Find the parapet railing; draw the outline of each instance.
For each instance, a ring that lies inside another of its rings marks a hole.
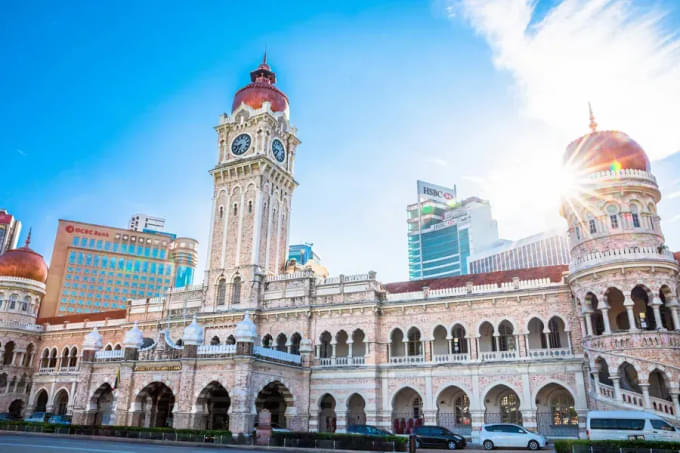
[[[102,350],[95,353],[95,359],[99,361],[109,361],[122,360],[124,357],[124,350]]]
[[[23,330],[33,332],[42,332],[45,330],[43,326],[31,323],[28,323],[11,320],[0,320],[0,328],[7,328],[12,329]]]
[[[572,260],[569,267],[571,272],[586,268],[594,264],[606,264],[611,262],[623,260],[650,259],[661,260],[675,262],[672,252],[666,249],[660,249],[656,247],[626,247],[628,248],[611,249],[600,252],[596,252],[584,255]]]
[[[293,363],[297,364],[301,364],[301,356],[299,355],[289,353],[259,346],[254,346],[254,354],[262,357],[269,358],[280,361]]]
[[[481,285],[468,285],[464,286],[433,290],[426,288],[416,291],[401,293],[387,293],[387,301],[401,301],[425,299],[444,297],[500,292],[504,292],[521,289],[526,289],[543,288],[559,284],[551,281],[550,278],[541,278],[540,279],[518,280],[509,282],[485,284]]]
[[[215,355],[213,356],[222,355],[236,354],[236,344],[221,344],[219,345],[202,345],[198,346],[197,351],[197,355]]]

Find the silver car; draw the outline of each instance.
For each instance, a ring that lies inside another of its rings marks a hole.
[[[500,424],[486,424],[482,426],[480,437],[480,441],[485,450],[491,450],[496,447],[524,447],[533,450],[537,450],[546,446],[546,438],[542,435],[532,432],[521,426],[512,424],[498,423]]]

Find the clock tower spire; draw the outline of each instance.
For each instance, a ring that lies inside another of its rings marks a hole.
[[[297,184],[293,176],[296,148],[299,143],[296,130],[289,122],[289,105],[287,96],[276,87],[276,75],[267,63],[266,58],[250,75],[251,82],[236,92],[230,114],[221,115],[216,129],[218,142],[217,164],[210,172],[214,182],[207,274],[208,287],[205,310],[252,309],[258,308],[263,279],[281,272],[287,257],[290,207],[292,194]]]

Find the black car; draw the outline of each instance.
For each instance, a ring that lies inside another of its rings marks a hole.
[[[463,436],[453,433],[444,427],[436,426],[419,426],[414,429],[416,448],[447,448],[452,450],[466,447],[466,441]]]
[[[392,436],[391,432],[369,425],[351,425],[347,427],[346,432],[352,434],[360,434],[365,435],[378,436],[383,437]]]

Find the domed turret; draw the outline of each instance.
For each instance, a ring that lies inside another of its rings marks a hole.
[[[194,314],[192,321],[189,325],[184,328],[183,333],[182,340],[185,345],[200,345],[203,341],[203,329],[197,322],[197,318]]]
[[[578,172],[589,173],[607,171],[632,170],[651,171],[650,161],[642,147],[625,133],[618,131],[599,131],[591,109],[590,114],[590,126],[591,132],[575,140],[568,145],[564,158],[564,163]]]
[[[98,331],[96,325],[93,330],[85,336],[84,340],[82,345],[84,350],[97,350],[101,349],[102,345],[102,341],[103,337]]]
[[[235,338],[237,342],[244,342],[253,343],[257,338],[257,329],[255,325],[251,319],[248,312],[246,312],[243,320],[238,323],[234,332]]]
[[[4,254],[0,255],[0,276],[25,278],[37,281],[41,283],[45,283],[47,279],[48,268],[42,256],[29,248],[30,240],[30,231],[25,246],[20,248],[8,250]]]
[[[127,348],[133,348],[138,349],[142,346],[143,342],[143,334],[138,327],[138,323],[136,320],[133,327],[128,330],[125,335],[124,340],[124,346]]]
[[[250,73],[251,83],[237,91],[234,97],[232,108],[232,112],[236,110],[242,103],[254,109],[260,109],[264,102],[270,102],[272,112],[283,112],[288,118],[289,109],[289,105],[287,96],[275,86],[276,80],[275,74],[267,63],[265,54],[263,61],[258,68]]]

